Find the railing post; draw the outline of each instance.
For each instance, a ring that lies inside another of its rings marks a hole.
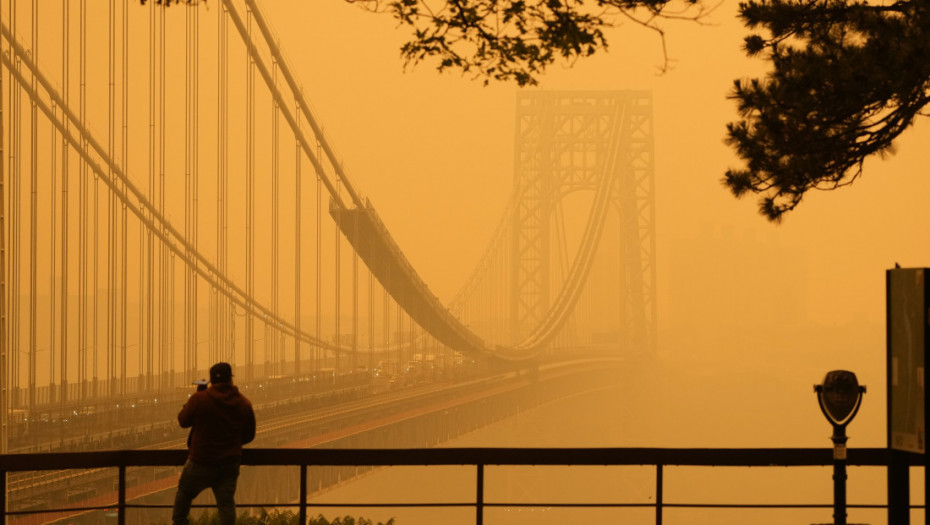
[[[121,463],[118,467],[118,514],[117,521],[118,525],[125,525],[126,521],[126,465]]]
[[[846,490],[847,476],[847,460],[845,426],[839,425],[834,425],[834,433],[832,437],[834,444],[834,464],[833,469],[834,491],[834,525],[847,525],[847,494]]]
[[[658,463],[656,465],[656,497],[655,501],[656,511],[656,525],[662,525],[663,505],[663,465]]]
[[[298,520],[299,525],[306,525],[307,519],[307,465],[303,463],[300,467],[300,490],[299,521]]]
[[[476,464],[477,470],[476,509],[476,525],[483,525],[484,487],[484,464]]]
[[[909,465],[903,460],[900,451],[890,450],[887,477],[888,522],[897,525],[910,525],[910,500]]]
[[[6,486],[7,472],[4,470],[0,470],[0,525],[6,524],[7,499],[6,498]]]

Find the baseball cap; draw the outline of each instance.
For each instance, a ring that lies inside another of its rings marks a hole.
[[[233,375],[232,372],[231,365],[225,362],[221,362],[214,365],[210,368],[210,381],[213,383],[226,383],[230,382]]]

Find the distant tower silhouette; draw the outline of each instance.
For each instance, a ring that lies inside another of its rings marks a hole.
[[[620,346],[635,352],[653,352],[656,346],[655,249],[654,183],[651,93],[641,91],[524,92],[518,96],[515,137],[515,187],[517,192],[511,243],[511,331],[516,340],[542,321],[552,302],[552,268],[554,235],[558,233],[553,219],[561,199],[575,191],[593,191],[597,186],[598,177],[606,168],[613,171],[611,203],[618,224],[604,230],[606,235],[617,235],[614,239],[602,238],[601,247],[618,245],[616,279],[620,283],[615,296],[618,319],[616,341]]]

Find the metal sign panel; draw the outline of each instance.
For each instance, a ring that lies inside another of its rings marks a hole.
[[[897,268],[886,271],[887,304],[888,430],[889,448],[918,453],[925,453],[925,359],[927,352],[927,325],[928,317],[927,302],[927,268]]]

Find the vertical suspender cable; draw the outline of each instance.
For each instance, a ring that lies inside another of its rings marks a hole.
[[[153,84],[152,115],[152,131],[151,188],[150,197],[154,206],[160,213],[164,213],[159,192],[159,186],[161,167],[160,162],[163,149],[161,143],[161,108],[160,104],[162,89],[161,64],[163,59],[160,36],[159,22],[162,11],[157,9],[153,14],[152,27]],[[151,265],[148,284],[151,309],[149,313],[150,337],[148,353],[146,391],[154,390],[156,383],[156,376],[160,359],[160,340],[163,324],[161,316],[162,294],[161,284],[165,278],[162,263],[160,245],[156,248],[156,240],[152,236],[149,246],[149,254]]]
[[[218,267],[222,273],[226,274],[226,243],[227,227],[226,220],[227,184],[226,158],[227,152],[227,81],[228,69],[225,6],[218,8],[218,40],[217,45],[218,53],[217,140],[217,251]],[[217,296],[217,348],[211,357],[210,364],[222,360],[232,361],[230,353],[234,343],[233,338],[227,332],[227,312],[228,298]]]
[[[192,14],[192,21],[190,33],[191,45],[193,58],[191,66],[191,87],[189,96],[191,100],[191,143],[192,215],[192,234],[191,241],[192,245],[199,248],[199,139],[199,9],[188,9]],[[186,368],[189,376],[193,377],[199,356],[199,327],[198,318],[199,304],[198,283],[197,276],[193,267],[189,267],[188,271],[191,281],[191,351]]]
[[[294,268],[295,282],[294,290],[295,296],[294,300],[295,308],[295,333],[301,333],[301,219],[302,215],[301,204],[301,156],[300,143],[295,138],[295,217],[294,221],[295,235],[295,264]],[[301,372],[300,353],[301,342],[299,337],[295,337],[294,360],[294,373],[299,376]],[[295,111],[298,127],[300,124],[300,110]]]
[[[499,310],[499,315],[500,321],[498,327],[502,334],[505,334],[505,344],[509,346],[514,342],[508,330],[507,315],[509,311],[510,299],[509,294],[510,288],[507,281],[507,268],[509,268],[509,250],[506,241],[509,237],[509,233],[505,233],[502,237],[500,252],[501,250],[501,255],[498,259],[496,273],[497,271],[497,277],[495,281],[496,292],[500,299]]]
[[[87,318],[87,300],[88,296],[87,285],[88,243],[87,238],[88,226],[87,222],[88,212],[88,181],[87,166],[85,162],[81,162],[79,172],[79,197],[78,294],[78,381],[80,386],[79,401],[84,405],[87,389],[87,353],[88,349]],[[82,0],[79,4],[79,120],[83,127],[86,123],[86,1]],[[82,130],[81,139],[81,148],[86,150],[86,139]]]
[[[246,241],[245,245],[246,253],[246,286],[247,300],[251,305],[254,295],[254,287],[253,214],[254,199],[253,190],[254,144],[254,84],[253,61],[251,55],[246,54],[246,161]],[[246,312],[245,338],[245,357],[247,369],[247,380],[251,380],[254,366],[253,345],[253,320],[251,314]],[[248,29],[251,36],[251,11],[248,15]]]
[[[225,198],[225,187],[223,183],[223,178],[225,171],[224,157],[226,152],[223,140],[223,130],[225,126],[225,113],[222,106],[226,101],[226,85],[223,80],[226,73],[226,50],[224,46],[223,37],[226,26],[223,14],[224,8],[216,9],[217,16],[216,25],[216,59],[217,63],[216,76],[216,232],[216,263],[221,272],[226,273],[223,239],[225,228],[223,222],[223,205]],[[225,300],[220,298],[218,291],[214,289],[213,294],[216,299],[216,346],[210,354],[209,363],[220,361],[219,356],[224,355],[224,350],[228,348],[225,329],[226,323],[224,304]]]
[[[166,86],[167,82],[166,65],[166,21],[164,9],[158,9],[158,28],[159,72],[158,77],[159,87],[158,104],[159,108],[158,129],[158,172],[159,182],[157,202],[157,208],[164,217],[166,213],[166,161],[167,157],[166,136]],[[159,380],[156,386],[161,388],[164,375],[168,370],[168,365],[170,334],[170,328],[173,324],[169,316],[169,287],[172,282],[173,273],[169,266],[169,251],[160,241],[158,246],[159,260],[159,313],[158,364],[157,371]]]
[[[383,319],[382,317],[383,331],[382,335],[383,341],[383,355],[385,359],[390,360],[391,358],[389,354],[390,336],[390,296],[386,286],[382,286],[382,299]],[[397,368],[391,373],[394,374],[399,372],[400,363],[398,361]]]
[[[106,364],[106,396],[111,397],[114,392],[115,379],[117,298],[118,290],[117,250],[118,238],[118,209],[119,205],[116,195],[111,192],[108,202],[107,239],[108,246],[107,271],[108,290]],[[116,11],[115,0],[110,0],[108,8],[108,148],[108,154],[112,158],[115,152],[115,127],[116,117],[115,111],[116,41]],[[107,172],[113,177],[112,169]]]
[[[29,372],[30,406],[36,407],[37,337],[36,316],[37,268],[37,205],[38,177],[37,162],[38,158],[37,145],[37,113],[36,102],[32,100],[30,106],[30,231],[30,245],[29,268],[30,277],[29,322]],[[31,26],[32,48],[34,58],[38,63],[38,14],[36,2],[33,0],[31,14]],[[35,90],[36,80],[33,74],[32,79],[32,86]]]
[[[276,317],[279,312],[278,307],[279,287],[278,272],[279,240],[279,183],[278,118],[278,110],[277,101],[272,97],[271,148],[272,193],[271,220],[272,226],[271,241],[272,245],[271,256],[271,308]],[[275,375],[279,374],[278,366],[279,354],[276,326],[272,331],[271,351],[272,355],[271,362],[272,370]],[[272,61],[273,76],[277,76],[277,63]]]
[[[397,337],[395,337],[395,343],[397,350],[397,358],[399,367],[405,366],[403,351],[404,338],[403,329],[404,326],[403,321],[403,309],[401,306],[400,298],[395,298],[396,312],[396,325]]]
[[[506,233],[501,240],[501,251],[503,255],[500,258],[498,265],[498,293],[501,298],[500,313],[500,329],[506,333],[506,343],[508,346],[514,344],[515,340],[513,334],[509,333],[510,322],[508,323],[507,316],[512,299],[509,295],[512,289],[507,280],[509,274],[507,270],[511,267],[511,253],[508,249],[508,244],[505,240],[509,237]]]
[[[338,348],[342,346],[342,339],[340,323],[341,315],[341,259],[341,235],[338,226],[334,223],[334,235],[335,247],[334,245],[335,269],[333,279],[334,280],[335,302],[335,342],[337,348],[334,353],[336,374],[341,372],[341,356]]]
[[[91,369],[92,389],[89,390],[92,397],[96,397],[97,393],[98,379],[98,318],[98,301],[99,297],[98,290],[99,260],[99,237],[98,233],[100,228],[99,213],[99,203],[98,178],[95,173],[93,177],[93,188],[88,183],[88,189],[93,191],[93,221],[90,226],[93,233],[92,278],[90,291],[92,292],[91,341],[92,352]]]
[[[68,234],[69,226],[68,222],[69,150],[67,140],[63,131],[62,135],[61,184],[61,271],[60,346],[60,385],[61,391],[60,400],[61,404],[60,409],[63,411],[68,401],[68,326],[68,276],[69,272],[68,259]],[[70,17],[68,0],[62,0],[62,101],[67,105],[69,101],[69,63]],[[67,132],[69,127],[68,120],[64,119],[64,131]]]
[[[19,299],[21,295],[19,272],[20,265],[19,257],[21,252],[19,246],[20,239],[19,194],[19,179],[21,174],[19,156],[21,130],[20,125],[20,90],[10,88],[10,158],[9,163],[11,172],[9,197],[11,214],[9,228],[11,240],[11,257],[10,262],[11,284],[10,306],[11,346],[13,350],[10,356],[11,366],[10,384],[14,394],[13,402],[14,406],[18,404],[20,359],[18,350],[20,346],[19,313]],[[11,1],[10,5],[11,21],[11,30],[16,31],[16,14],[15,3]],[[19,67],[19,59],[17,58],[15,67]]]
[[[218,9],[217,30],[217,118],[216,122],[217,152],[216,172],[217,176],[216,191],[216,230],[215,235],[216,243],[217,265],[221,264],[220,245],[220,238],[221,224],[220,220],[222,199],[221,192],[221,186],[219,182],[221,168],[220,163],[221,152],[220,137],[222,118],[221,114],[222,100],[222,49],[222,8]],[[220,319],[220,297],[217,289],[210,287],[210,334],[208,338],[208,364],[215,363],[221,345],[222,323]]]
[[[367,339],[368,351],[368,369],[370,380],[373,380],[374,366],[373,354],[374,350],[374,275],[369,267],[368,272],[368,335]]]
[[[352,320],[352,338],[351,361],[351,366],[350,371],[353,373],[357,365],[358,339],[358,317],[359,313],[358,302],[358,265],[359,257],[357,252],[354,251],[352,261],[353,282],[352,285],[352,307],[353,311]],[[355,237],[358,238],[357,232]]]
[[[217,175],[216,192],[216,242],[217,264],[221,264],[220,243],[221,222],[220,220],[222,199],[221,192],[221,186],[219,182],[221,167],[220,163],[221,151],[220,138],[222,118],[221,114],[222,100],[222,48],[222,25],[223,19],[222,8],[218,9],[217,28],[217,128],[216,132],[217,142],[217,156],[216,171]],[[210,287],[210,332],[208,350],[208,365],[218,361],[217,357],[222,344],[222,327],[219,291]]]
[[[315,334],[318,340],[322,340],[321,314],[322,302],[322,290],[321,286],[322,270],[322,194],[322,177],[317,173],[316,202],[316,266],[316,286],[315,290],[316,302],[315,316],[316,320]],[[314,372],[318,371],[322,366],[320,362],[324,357],[324,350],[321,346],[314,351],[319,354],[315,360],[316,362],[313,368]]]
[[[192,242],[192,214],[191,147],[192,124],[191,119],[191,74],[192,57],[191,52],[191,9],[185,9],[185,27],[184,42],[185,46],[184,61],[185,69],[184,86],[184,218],[185,238]],[[188,372],[188,365],[192,348],[191,333],[192,329],[191,302],[191,284],[193,269],[189,267],[184,270],[184,303],[182,308],[184,313],[183,330],[183,370]]]
[[[161,380],[159,384],[159,389],[166,389],[169,385],[174,384],[173,379],[176,370],[174,357],[175,351],[174,345],[175,337],[175,325],[173,311],[173,307],[176,303],[176,266],[174,262],[175,253],[171,252],[165,256],[169,277],[165,286],[167,298],[165,307],[166,315],[168,319],[165,339],[163,345],[164,350],[163,367],[160,376]]]
[[[92,273],[91,288],[93,298],[92,303],[91,327],[92,355],[91,376],[93,381],[91,390],[93,398],[97,395],[98,375],[97,371],[98,367],[98,302],[99,296],[98,292],[99,258],[99,237],[98,233],[100,228],[99,213],[99,194],[98,187],[99,183],[97,174],[94,171],[93,180],[93,187],[88,183],[88,190],[93,190],[93,222],[89,225],[93,233]],[[86,23],[86,13],[85,15],[85,25]]]
[[[56,279],[57,253],[56,249],[57,241],[57,154],[57,128],[51,126],[50,134],[51,138],[49,150],[50,154],[49,184],[50,192],[50,239],[49,266],[50,270],[49,315],[49,403],[53,403],[59,394],[55,391],[56,377],[55,367],[56,355],[56,316],[57,310]],[[52,102],[52,113],[56,113],[56,103]]]
[[[153,232],[145,230],[144,225],[140,222],[140,232],[144,232],[146,243],[144,252],[146,258],[145,287],[145,326],[144,365],[145,383],[137,386],[141,389],[148,389],[152,375],[152,358],[154,342],[154,323],[153,276],[154,270],[153,266],[154,238]],[[154,204],[155,198],[155,160],[156,150],[155,146],[156,132],[155,123],[156,83],[155,8],[155,3],[150,1],[149,24],[149,141],[148,190],[149,198]],[[140,359],[140,373],[142,368]]]
[[[127,362],[127,338],[128,282],[128,214],[126,205],[122,203],[120,220],[122,233],[121,252],[120,288],[121,292],[120,311],[120,341],[118,354],[120,386],[118,391],[119,395],[125,395],[126,388]],[[128,11],[128,5],[124,3],[122,13],[123,18],[122,31],[122,98],[122,147],[123,173],[127,172],[129,163],[128,156],[128,146],[129,142],[128,129],[128,85],[129,81],[128,66],[129,62],[128,44],[129,40]]]
[[[9,391],[9,347],[7,339],[7,277],[6,273],[8,253],[6,247],[7,236],[6,227],[6,182],[3,158],[5,151],[4,115],[2,106],[3,90],[3,82],[2,69],[0,69],[0,454],[8,453],[9,434],[8,429],[10,404]],[[3,23],[2,5],[0,5],[0,27]],[[6,485],[5,473],[0,475],[4,477],[0,482]],[[0,54],[4,53],[0,42]]]
[[[191,241],[193,246],[198,247],[199,211],[199,54],[199,9],[187,9],[193,11],[192,40],[193,55],[191,96],[192,100],[192,168],[193,204],[193,235]],[[198,304],[199,300],[197,276],[194,270],[190,267],[190,272],[192,283],[192,332],[191,336],[192,352],[187,370],[192,378],[195,372],[198,359],[198,340],[199,336],[198,321]]]
[[[198,127],[199,109],[199,9],[187,9],[188,28],[187,39],[189,45],[187,54],[189,83],[187,98],[189,110],[188,122],[187,158],[190,183],[190,210],[189,217],[190,229],[189,240],[194,247],[198,246],[199,172],[198,167],[199,133]],[[190,266],[187,271],[188,286],[189,318],[188,350],[184,370],[191,376],[195,371],[198,351],[198,284],[195,270]]]
[[[192,78],[193,74],[192,23],[192,13],[198,9],[185,9],[185,98],[184,154],[185,170],[185,193],[184,212],[185,236],[190,242],[194,243],[195,228],[193,224],[194,192],[192,176],[193,105]],[[183,370],[192,376],[191,363],[196,341],[193,337],[193,328],[196,306],[193,302],[193,282],[195,277],[193,268],[187,267],[184,272],[185,294],[183,310],[185,314],[184,323],[183,364]]]

